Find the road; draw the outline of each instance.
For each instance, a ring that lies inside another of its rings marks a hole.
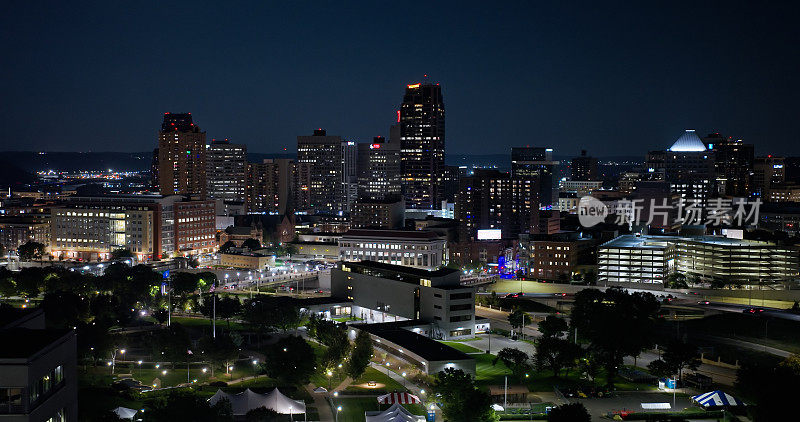
[[[476,316],[484,317],[490,320],[492,328],[496,328],[511,331],[512,328],[508,321],[508,312],[476,306],[475,310]],[[523,328],[523,334],[527,337],[537,337],[542,335],[538,330],[538,324],[534,322]],[[537,316],[542,316],[535,313],[529,313],[530,315]]]

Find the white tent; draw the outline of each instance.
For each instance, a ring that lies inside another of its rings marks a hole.
[[[365,412],[365,418],[366,422],[416,422],[426,420],[423,416],[414,415],[398,403],[395,403],[386,410],[381,412],[371,411]]]
[[[383,395],[377,397],[377,401],[382,404],[391,404],[395,403],[406,404],[417,404],[422,403],[418,396],[408,393],[400,393],[396,392]]]
[[[137,410],[123,407],[118,407],[112,410],[120,419],[124,419],[133,420],[134,417],[138,411]]]
[[[244,415],[249,411],[261,407],[265,407],[282,414],[304,414],[306,410],[304,402],[291,399],[283,394],[276,388],[266,394],[262,394],[256,393],[249,389],[237,394],[231,394],[218,390],[209,400],[210,405],[214,405],[223,398],[227,399],[231,404],[233,415]]]

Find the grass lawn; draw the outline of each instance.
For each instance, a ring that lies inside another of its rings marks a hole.
[[[502,361],[498,361],[495,365],[491,365],[496,355],[486,354],[484,353],[471,355],[476,361],[476,381],[479,385],[502,384],[505,376],[511,376],[511,371]]]
[[[210,319],[202,317],[171,317],[172,322],[178,323],[186,327],[199,328],[211,328],[212,324]],[[247,329],[243,324],[236,322],[230,322],[230,330],[235,331],[242,331]],[[216,323],[218,328],[228,329],[228,322],[220,319],[217,319]]]
[[[440,343],[444,344],[462,352],[467,353],[480,353],[481,350],[467,344],[462,343],[458,342],[446,341],[440,341]]]
[[[386,393],[384,392],[406,391],[406,389],[403,385],[386,375],[387,374],[369,366],[363,375],[352,383],[353,385],[349,386],[345,391],[358,392],[374,392],[377,394]],[[385,387],[372,389],[356,386],[360,384],[365,384],[370,381],[374,381],[381,384],[385,384]]]
[[[476,384],[480,387],[487,387],[491,385],[504,385],[504,377],[508,376],[508,383],[515,385],[526,385],[530,391],[552,391],[554,385],[565,386],[590,383],[588,381],[580,379],[580,374],[577,369],[573,369],[568,373],[563,369],[558,379],[554,376],[552,371],[547,370],[541,371],[531,370],[525,380],[520,380],[513,376],[512,371],[499,360],[496,365],[491,365],[496,355],[484,354],[475,354],[471,355],[476,361]],[[620,391],[646,391],[658,389],[656,385],[636,383],[617,377],[615,381],[615,388]],[[606,381],[602,372],[595,381],[595,385],[601,385]]]
[[[375,397],[366,397],[362,398],[346,398],[334,399],[334,414],[336,407],[341,406],[343,410],[339,413],[338,422],[351,422],[364,421],[364,411],[383,410],[387,409],[389,405],[379,405]],[[425,411],[422,405],[403,405],[411,412],[418,415],[424,415]]]

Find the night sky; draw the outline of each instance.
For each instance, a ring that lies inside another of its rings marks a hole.
[[[406,85],[423,80],[442,83],[447,113],[447,153],[508,153],[513,145],[553,146],[557,155],[574,155],[583,147],[596,156],[643,156],[648,149],[665,149],[688,127],[702,134],[715,131],[756,144],[756,154],[799,154],[800,42],[796,11],[791,4],[722,2],[624,2],[475,2],[262,2],[152,2],[146,1],[62,2],[4,1],[0,3],[0,150],[151,151],[163,112],[190,112],[208,136],[247,144],[251,152],[294,152],[297,136],[322,126],[330,133],[361,141],[388,134]]]

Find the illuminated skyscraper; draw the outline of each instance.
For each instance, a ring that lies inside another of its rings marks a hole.
[[[540,206],[545,207],[557,205],[558,201],[558,185],[553,181],[555,169],[559,162],[553,160],[553,148],[531,147],[513,147],[511,155],[512,165],[512,175],[516,178],[528,178],[538,180],[538,197]]]
[[[336,213],[344,210],[346,206],[346,198],[344,194],[343,164],[343,151],[341,136],[329,136],[324,129],[316,129],[311,136],[297,136],[297,160],[300,164],[307,163],[310,169],[308,193],[309,191],[309,207],[316,211]]]
[[[223,141],[212,140],[211,144],[207,147],[206,158],[207,195],[211,199],[227,201],[245,201],[245,184],[247,161],[247,146],[242,144],[232,144],[227,139]]]
[[[407,208],[432,209],[439,206],[445,162],[445,111],[440,84],[418,83],[408,85],[398,115],[398,121],[400,125],[401,153],[401,179]]]
[[[161,129],[158,136],[158,166],[159,187],[162,195],[178,194],[183,195],[197,194],[204,198],[206,193],[206,170],[205,166],[206,152],[206,133],[193,123],[191,113],[165,113]]]

